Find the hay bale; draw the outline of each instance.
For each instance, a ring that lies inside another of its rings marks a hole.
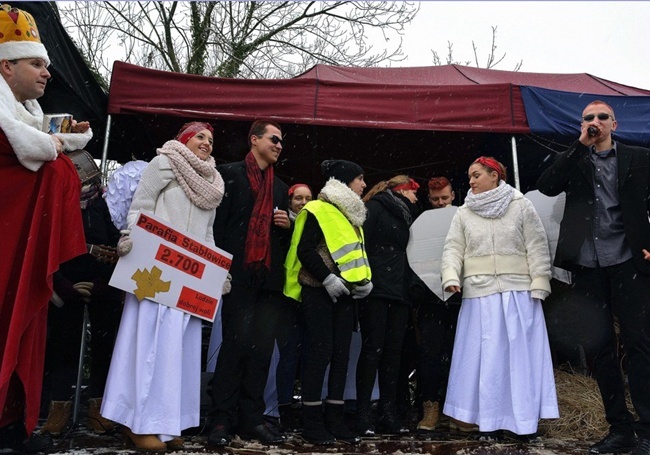
[[[605,419],[604,409],[596,381],[592,378],[581,374],[570,373],[555,369],[555,377],[560,415],[560,419],[544,419],[540,421],[539,432],[549,438],[587,440],[591,441],[600,439],[607,434],[609,427]]]

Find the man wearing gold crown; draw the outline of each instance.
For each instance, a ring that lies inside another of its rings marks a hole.
[[[52,276],[61,263],[85,252],[86,248],[79,204],[80,196],[80,181],[73,163],[61,151],[83,148],[93,135],[87,122],[76,123],[72,133],[51,135],[42,132],[43,113],[36,99],[43,95],[50,74],[47,69],[50,62],[31,14],[5,4],[0,7],[0,126],[0,240],[0,448],[10,447],[23,451],[42,450],[45,443],[39,445],[28,438],[36,425],[39,413],[45,345],[48,302],[52,296]]]

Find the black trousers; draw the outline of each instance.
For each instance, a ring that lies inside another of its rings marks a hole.
[[[460,305],[441,302],[433,302],[421,303],[417,310],[417,326],[419,334],[418,353],[417,380],[419,398],[422,402],[426,401],[439,402],[442,409],[447,382],[452,351]]]
[[[256,426],[262,424],[265,405],[263,396],[275,340],[277,322],[283,297],[280,293],[260,289],[237,286],[233,285],[231,293],[223,298],[222,319],[223,339],[215,369],[212,388],[213,406],[211,412],[213,419],[213,425],[223,425],[230,430],[237,426],[240,431],[248,433]]]
[[[354,312],[356,302],[349,296],[341,296],[337,302],[333,302],[324,288],[314,288],[305,285],[302,290],[302,303],[301,307],[304,317],[306,332],[305,367],[302,385],[302,396],[303,402],[316,402],[321,400],[325,374],[328,364],[330,365],[327,398],[334,400],[343,400],[347,374],[350,347],[355,317]]]
[[[372,390],[378,373],[380,401],[395,402],[397,395],[397,390],[403,341],[407,326],[410,310],[408,305],[392,300],[377,298],[369,298],[363,300],[359,308],[359,320],[362,338],[362,346],[357,366],[356,379],[357,402],[368,408],[371,400]]]
[[[290,404],[293,398],[294,386],[298,371],[298,369],[301,365],[304,324],[303,317],[293,299],[285,298],[285,302],[281,305],[281,313],[279,317],[276,338],[280,356],[276,371],[276,386],[279,405]]]
[[[60,307],[50,304],[48,311],[48,326],[43,387],[43,400],[68,401],[74,396],[73,386],[77,379],[83,324],[84,305],[77,302],[70,302]],[[87,392],[88,398],[101,398],[103,394],[123,306],[123,292],[107,285],[102,292],[93,295],[88,305],[90,324],[90,336],[89,340],[90,350],[90,380]]]
[[[582,327],[590,332],[594,342],[586,352],[588,357],[593,359],[593,371],[599,387],[605,409],[606,419],[613,431],[623,432],[632,430],[632,418],[625,405],[624,383],[621,371],[614,329],[613,315],[618,318],[621,335],[626,356],[626,367],[632,402],[640,420],[635,426],[638,437],[650,438],[650,277],[637,272],[631,260],[618,265],[600,268],[583,268],[574,271],[574,295],[581,305],[589,308],[590,314],[586,315]]]

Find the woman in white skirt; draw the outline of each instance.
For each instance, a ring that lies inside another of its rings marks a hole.
[[[542,301],[550,294],[551,262],[546,235],[541,221],[532,204],[517,190],[507,184],[505,167],[492,157],[479,157],[470,167],[468,173],[471,190],[454,217],[445,243],[441,266],[443,288],[448,292],[460,292],[462,282],[463,298],[458,321],[447,392],[443,412],[452,418],[452,427],[462,430],[475,429],[487,433],[506,429],[520,436],[536,434],[539,418],[559,418],[552,362],[542,305]]]
[[[125,439],[141,450],[156,451],[182,448],[181,430],[199,425],[200,402],[201,342],[201,320],[183,312],[146,299],[139,302],[133,293],[127,295],[113,354],[100,415],[123,425]],[[128,227],[134,226],[138,210],[146,210],[169,222],[172,226],[196,236],[214,246],[213,227],[216,207],[220,204],[224,190],[223,180],[216,170],[214,158],[210,156],[213,148],[213,129],[208,123],[192,122],[183,126],[174,140],[168,141],[157,152],[157,156],[146,166],[134,195],[127,219]],[[132,240],[124,230],[118,245],[118,254],[125,255],[132,249]]]

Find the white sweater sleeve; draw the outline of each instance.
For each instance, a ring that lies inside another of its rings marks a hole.
[[[531,291],[535,293],[534,297],[540,298],[544,298],[550,294],[551,265],[551,261],[546,233],[541,220],[531,202],[524,198],[524,212],[523,216],[524,228],[524,239],[526,250],[526,254],[531,280]]]
[[[209,221],[207,228],[206,237],[206,242],[213,246],[215,245],[214,238],[214,232],[213,228],[215,217],[215,210],[212,210],[212,214]]]
[[[461,286],[461,280],[464,257],[464,253],[466,248],[466,242],[464,230],[464,226],[462,222],[460,208],[453,217],[450,228],[445,241],[441,264],[441,274],[443,290],[450,286]]]
[[[134,194],[127,218],[127,223],[130,230],[135,223],[138,210],[144,210],[154,213],[158,198],[163,189],[175,178],[174,174],[169,166],[167,157],[159,155],[154,158],[147,166],[143,172],[137,188]]]

